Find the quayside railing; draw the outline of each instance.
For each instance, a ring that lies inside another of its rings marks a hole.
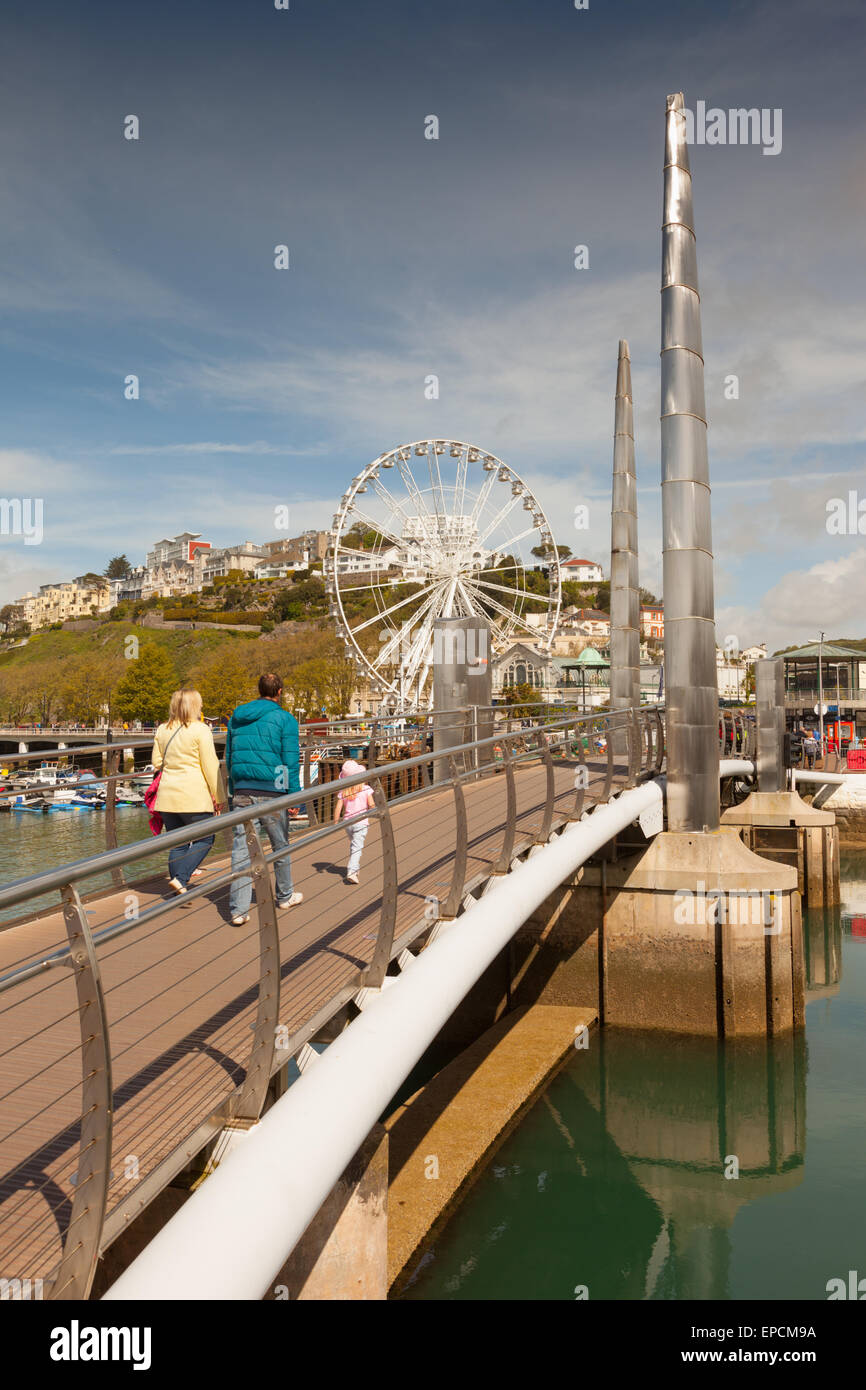
[[[336,785],[329,781],[271,801],[271,814],[306,806],[310,825],[283,852],[265,848],[254,807],[237,809],[195,825],[195,836],[241,828],[249,856],[249,870],[222,864],[183,896],[164,898],[165,884],[142,882],[88,897],[84,890],[93,876],[139,863],[189,841],[190,829],[174,830],[0,887],[0,912],[53,895],[59,911],[0,925],[0,1266],[6,1279],[40,1278],[53,1298],[86,1297],[100,1252],[225,1126],[244,1126],[260,1116],[272,1079],[363,992],[381,986],[390,967],[410,946],[418,947],[493,875],[505,873],[517,857],[598,802],[659,772],[665,755],[662,711],[644,709],[582,716],[512,729],[342,779],[341,790],[369,782],[374,800],[360,886],[348,891],[333,861],[344,857],[343,823],[329,823]],[[255,888],[255,918],[246,928],[231,927],[225,901],[231,882],[249,873]],[[286,914],[279,912],[270,868],[287,853],[305,900]],[[421,786],[389,802],[383,786],[395,767],[420,769]]]

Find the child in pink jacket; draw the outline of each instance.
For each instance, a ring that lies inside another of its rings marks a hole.
[[[373,807],[374,801],[372,789],[367,783],[356,785],[337,794],[334,816],[335,823],[343,816],[347,819]],[[359,884],[358,872],[363,846],[369,829],[369,821],[366,817],[361,820],[357,820],[345,827],[350,839],[349,857],[346,874],[346,883]],[[340,778],[355,776],[366,771],[365,766],[352,760],[347,760],[342,765]]]

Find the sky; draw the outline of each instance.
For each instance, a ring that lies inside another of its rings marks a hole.
[[[105,565],[120,551],[139,564],[156,539],[189,529],[216,544],[275,539],[275,507],[290,507],[291,531],[327,526],[350,479],[384,450],[427,437],[468,440],[511,464],[539,497],[559,542],[609,568],[613,407],[618,339],[628,339],[632,358],[642,583],[660,593],[659,305],[665,94],[683,90],[687,107],[780,109],[781,150],[730,144],[691,146],[713,501],[717,636],[776,648],[818,636],[866,637],[866,472],[864,468],[866,125],[862,72],[866,17],[860,0],[703,3],[547,0],[440,0],[434,5],[395,0],[294,0],[282,11],[270,0],[63,4],[47,0],[3,17],[0,116],[0,497],[43,500],[43,539],[0,534],[0,602]],[[829,533],[827,504],[854,493],[854,525]],[[289,246],[289,269],[274,269],[274,246]],[[577,506],[589,508],[589,530],[573,529]],[[139,139],[124,139],[126,116],[138,116]],[[124,398],[128,375],[139,377],[139,400]],[[439,377],[439,399],[425,398],[425,378]],[[588,267],[575,269],[575,245],[588,247]],[[424,138],[435,114],[439,139]]]

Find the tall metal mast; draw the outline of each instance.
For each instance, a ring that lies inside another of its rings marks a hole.
[[[692,193],[682,92],[667,97],[662,244],[661,334],[661,433],[668,822],[670,830],[715,830],[719,826],[718,701],[715,652],[713,565],[703,362]]]

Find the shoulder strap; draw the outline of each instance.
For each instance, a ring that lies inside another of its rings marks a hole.
[[[164,770],[168,750],[173,740],[181,730],[185,726],[181,724],[172,734],[167,743],[163,752],[163,759],[162,766]]]

